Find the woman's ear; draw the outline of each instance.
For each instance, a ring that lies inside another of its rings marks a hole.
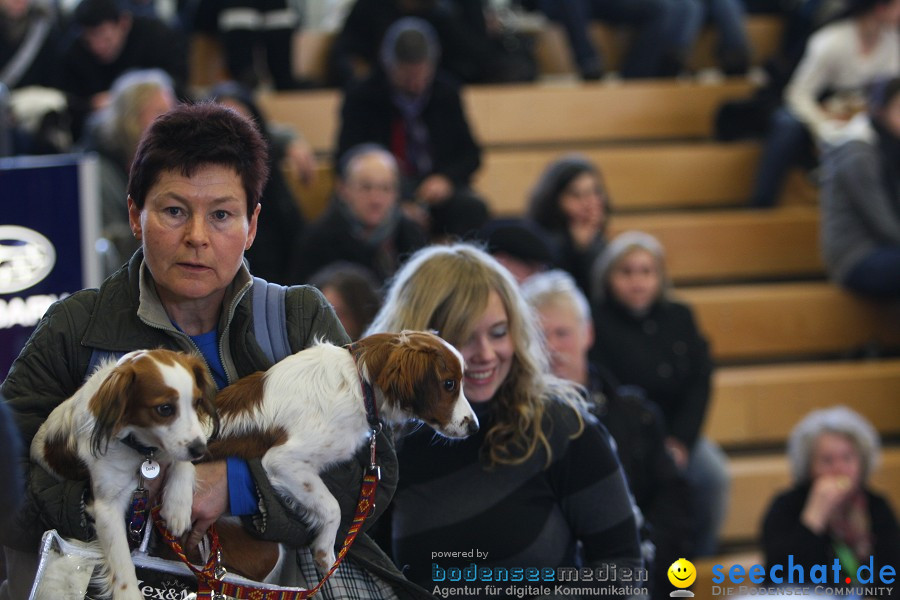
[[[252,245],[255,239],[257,232],[259,215],[261,211],[261,203],[258,202],[250,218],[249,223],[247,241],[246,240],[244,251],[248,250]]]
[[[132,197],[128,194],[127,199],[127,203],[129,218],[129,222],[130,228],[134,236],[138,241],[142,241],[142,228],[140,220],[140,211]]]

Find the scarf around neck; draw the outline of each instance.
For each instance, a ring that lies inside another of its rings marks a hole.
[[[863,490],[859,489],[849,497],[828,522],[828,533],[836,545],[844,545],[850,550],[857,561],[866,562],[873,551],[873,540],[867,498]]]
[[[413,176],[424,176],[430,174],[433,168],[433,160],[431,152],[430,134],[422,116],[425,109],[430,99],[430,92],[426,92],[418,96],[414,97],[395,91],[391,93],[391,103],[399,112],[404,127],[406,156],[404,158]]]

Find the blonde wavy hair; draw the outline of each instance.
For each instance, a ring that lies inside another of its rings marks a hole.
[[[486,309],[491,291],[498,293],[507,313],[509,330],[514,349],[510,373],[491,401],[495,405],[497,420],[486,434],[481,456],[488,466],[520,464],[529,460],[541,446],[547,455],[546,466],[552,461],[552,452],[543,421],[548,402],[561,402],[572,407],[579,421],[579,428],[572,437],[578,437],[584,429],[584,402],[578,386],[552,375],[535,315],[523,298],[512,275],[486,252],[471,244],[458,243],[444,246],[429,246],[415,253],[394,276],[382,307],[366,333],[393,332],[405,329],[433,330],[455,347],[460,348],[470,336],[476,322]]]

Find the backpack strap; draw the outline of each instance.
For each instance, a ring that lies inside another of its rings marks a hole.
[[[292,354],[287,332],[285,306],[286,286],[268,282],[254,275],[252,290],[252,308],[254,333],[258,344],[273,364]]]
[[[258,277],[253,277],[252,297],[253,328],[257,342],[272,363],[278,362],[292,353],[287,333],[285,303],[287,287],[266,281]],[[85,374],[85,381],[106,360],[119,360],[126,352],[102,350],[94,347]]]

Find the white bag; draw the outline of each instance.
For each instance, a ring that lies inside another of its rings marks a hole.
[[[63,538],[54,530],[47,530],[42,539],[39,564],[29,600],[94,600],[90,584],[92,578],[99,570],[103,562],[102,554],[96,542],[85,542]],[[198,586],[197,576],[182,562],[168,560],[149,555],[139,547],[132,552],[140,589],[145,598],[172,600],[190,600],[196,597]],[[263,584],[229,573],[224,578],[225,582],[257,587]],[[284,558],[283,552],[276,570],[280,568]],[[277,586],[265,585],[269,588],[291,590]]]

